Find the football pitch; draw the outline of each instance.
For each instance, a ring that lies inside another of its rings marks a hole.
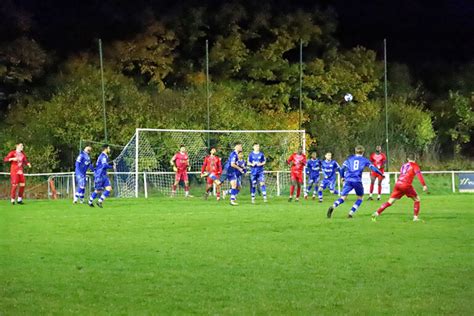
[[[72,204],[68,201],[29,201],[23,206],[11,206],[3,200],[0,210],[0,314],[240,314],[454,314],[471,315],[474,311],[474,208],[472,195],[422,195],[420,222],[412,222],[412,201],[404,199],[385,211],[377,222],[371,222],[370,215],[382,202],[365,200],[353,220],[345,218],[354,198],[336,209],[332,219],[326,219],[326,210],[334,198],[327,196],[322,204],[312,200],[289,204],[284,198],[272,199],[265,205],[259,198],[254,206],[246,196],[238,207],[231,207],[227,202],[205,201],[200,198],[109,199],[103,209]]]

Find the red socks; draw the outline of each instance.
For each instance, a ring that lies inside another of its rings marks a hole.
[[[297,193],[296,198],[299,198],[300,196],[301,190],[301,186],[298,186],[297,189]]]
[[[383,204],[382,204],[380,208],[377,211],[377,212],[379,215],[387,208],[391,206],[391,204],[387,202]]]
[[[290,196],[291,198],[294,194],[294,191],[295,187],[296,186],[292,185],[290,187]]]
[[[177,186],[176,185],[172,185],[172,191],[175,192],[177,188]]]
[[[25,186],[19,186],[19,191],[18,196],[21,200],[22,199],[24,194],[25,188]]]
[[[185,186],[185,192],[189,192],[189,186]]]
[[[418,216],[420,209],[420,201],[415,201],[414,204],[414,215],[417,216]]]
[[[380,195],[382,190],[382,186],[380,183],[378,186],[378,194]]]
[[[371,195],[373,193],[374,187],[374,183],[371,183],[370,186],[370,191],[369,191]]]
[[[11,188],[11,199],[13,199],[13,201],[16,197],[16,195],[17,185],[12,185]]]

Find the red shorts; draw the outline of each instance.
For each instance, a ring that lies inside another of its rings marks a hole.
[[[18,184],[25,183],[25,178],[24,174],[15,174],[11,175],[11,184],[13,185]]]
[[[298,183],[302,183],[304,182],[303,179],[303,173],[301,172],[295,173],[297,172],[291,172],[290,177],[292,182],[295,181]]]
[[[183,170],[178,170],[175,175],[175,181],[180,182],[178,181],[182,181],[187,182],[188,181],[188,177],[187,170],[185,169]]]
[[[372,170],[370,176],[376,178],[377,180],[378,178],[380,182],[381,181],[383,180],[383,176],[382,176],[377,173],[373,171]],[[382,173],[383,175],[384,171],[384,170],[380,170]]]
[[[414,188],[411,184],[404,184],[396,183],[396,184],[390,198],[399,199],[405,195],[410,198],[416,197],[417,193]]]
[[[209,185],[213,184],[215,181],[219,179],[219,176],[215,175],[217,174],[212,173],[211,174],[210,173],[208,177],[207,175],[206,181]]]

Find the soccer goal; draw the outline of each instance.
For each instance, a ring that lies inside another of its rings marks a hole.
[[[289,168],[286,163],[287,158],[301,145],[305,151],[305,130],[183,130],[139,128],[116,159],[115,184],[118,196],[123,197],[131,197],[169,195],[174,181],[174,174],[169,161],[182,145],[186,146],[189,158],[191,169],[189,173],[192,188],[203,185],[204,180],[199,177],[203,160],[208,153],[209,147],[216,147],[218,151],[217,155],[221,158],[224,166],[235,143],[239,141],[243,144],[243,149],[245,160],[252,149],[254,143],[260,143],[261,151],[266,155],[267,163],[265,167],[267,191],[269,195],[278,196],[288,191],[290,180]],[[248,176],[242,179],[244,189],[249,186]],[[183,188],[178,188],[178,194],[183,194]],[[223,182],[223,189],[227,188],[228,183]]]

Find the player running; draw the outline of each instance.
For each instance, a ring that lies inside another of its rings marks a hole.
[[[420,209],[420,198],[414,188],[412,183],[416,175],[423,188],[423,192],[427,192],[428,188],[422,175],[419,165],[415,161],[415,154],[408,154],[407,159],[407,163],[403,164],[400,170],[400,174],[388,202],[384,203],[377,211],[373,213],[372,218],[375,221],[378,216],[387,208],[393,205],[396,201],[400,199],[405,195],[410,198],[414,201],[414,214],[413,221],[419,221],[418,217]]]
[[[84,202],[84,198],[86,186],[86,180],[87,182],[86,173],[89,168],[93,173],[94,169],[91,160],[89,156],[92,150],[92,146],[86,146],[82,152],[78,155],[75,164],[75,170],[76,190],[73,202],[75,205],[79,200],[82,205]]]
[[[309,195],[312,187],[314,186],[313,194],[312,198],[313,200],[315,199],[319,181],[321,166],[321,160],[317,158],[317,154],[316,152],[312,152],[311,154],[311,158],[308,160],[306,168],[307,180],[307,188],[305,193],[304,196],[305,199],[308,199],[308,195]]]
[[[247,160],[249,165],[251,169],[250,181],[251,189],[251,201],[253,205],[255,202],[255,197],[258,183],[260,186],[263,197],[263,201],[267,203],[267,197],[264,172],[264,167],[266,163],[266,159],[264,153],[260,151],[260,146],[258,143],[254,143],[253,147],[253,151],[249,155]]]
[[[344,203],[350,191],[355,190],[357,196],[357,200],[353,205],[348,215],[348,218],[352,218],[354,214],[360,206],[363,200],[364,189],[361,178],[363,170],[367,167],[379,174],[383,176],[379,169],[372,165],[370,161],[363,156],[365,150],[363,146],[359,145],[355,147],[355,155],[350,156],[343,164],[342,168],[340,169],[341,179],[344,183],[344,186],[340,198],[334,202],[333,206],[330,206],[327,212],[327,217],[330,219],[335,208]]]
[[[288,202],[292,201],[294,195],[295,185],[297,188],[297,190],[295,202],[299,202],[299,198],[301,191],[301,185],[303,182],[303,174],[304,168],[306,164],[306,156],[303,152],[303,149],[300,145],[297,152],[292,154],[287,161],[287,162],[291,169],[290,177],[291,179],[290,194]]]
[[[221,182],[219,179],[221,175],[222,171],[222,167],[221,160],[216,154],[217,151],[215,147],[212,147],[210,150],[209,155],[204,158],[204,160],[201,171],[201,177],[207,177],[206,182],[206,190],[204,196],[206,200],[213,188],[213,184],[216,184],[216,198],[218,202],[220,200]]]
[[[382,151],[382,150],[381,146],[376,146],[376,148],[375,152],[371,154],[369,160],[370,158],[371,163],[380,170],[383,175],[384,173],[384,168],[386,164],[387,159],[385,154]],[[377,178],[378,184],[378,195],[377,200],[380,200],[381,198],[382,185],[382,181],[384,177],[372,171],[370,175],[371,181],[370,188],[370,192],[368,200],[373,200],[372,196],[374,188],[375,181]]]
[[[332,159],[332,153],[328,151],[325,155],[325,160],[322,161],[321,166],[322,172],[324,177],[320,184],[318,191],[319,202],[323,202],[323,190],[329,187],[330,193],[338,195],[340,193],[335,189],[336,183],[336,172],[340,172],[340,166],[336,161]]]
[[[189,184],[188,171],[190,171],[189,159],[186,151],[186,147],[182,144],[179,151],[171,158],[170,163],[175,173],[175,180],[172,186],[172,192],[171,196],[174,197],[178,186],[180,181],[183,181],[185,186],[185,197],[193,197],[189,193]]]
[[[23,143],[17,143],[14,150],[10,151],[6,157],[4,158],[4,162],[11,164],[10,170],[11,192],[11,204],[15,206],[16,200],[19,205],[24,205],[23,198],[26,183],[25,181],[24,168],[25,165],[31,168],[31,165],[23,151],[24,147]],[[17,201],[16,198],[18,188],[18,196]]]
[[[231,186],[230,193],[231,197],[230,198],[230,204],[237,207],[236,197],[239,192],[239,189],[241,185],[241,175],[245,173],[244,168],[240,165],[239,152],[241,155],[242,149],[242,143],[237,142],[234,147],[234,151],[232,151],[229,157],[228,161],[227,176],[226,176],[229,181]]]
[[[97,196],[102,193],[96,204],[98,207],[103,208],[103,202],[106,198],[110,196],[112,189],[110,181],[107,175],[107,170],[114,168],[114,163],[112,164],[109,163],[109,157],[111,150],[109,145],[106,144],[102,146],[102,152],[99,156],[97,160],[96,165],[94,172],[94,190],[91,194],[88,203],[89,207],[94,207],[94,201]]]

